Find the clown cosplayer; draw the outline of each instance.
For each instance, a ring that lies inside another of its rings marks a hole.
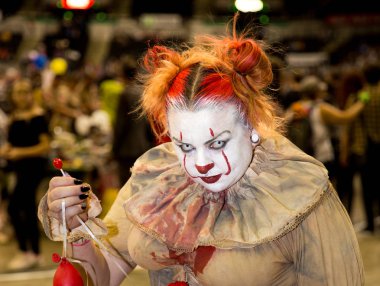
[[[151,285],[200,285],[204,286],[269,285],[363,285],[364,279],[362,260],[353,228],[348,216],[329,180],[327,172],[322,163],[302,152],[281,134],[282,121],[277,115],[277,106],[264,91],[272,80],[271,64],[259,42],[235,33],[228,38],[202,37],[191,47],[179,52],[159,45],[148,50],[143,62],[146,70],[141,108],[150,121],[157,136],[169,136],[171,140],[148,151],[137,160],[132,170],[132,176],[122,189],[103,221],[96,217],[101,211],[99,202],[86,184],[69,176],[51,178],[48,192],[40,202],[39,216],[48,237],[57,241],[62,240],[62,201],[66,201],[65,217],[71,258],[80,260],[95,285],[119,285],[136,264],[149,271]],[[93,234],[106,245],[108,249],[100,248],[78,218],[84,221]]]

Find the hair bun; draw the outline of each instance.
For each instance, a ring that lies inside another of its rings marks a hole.
[[[254,40],[250,39],[244,39],[232,41],[229,45],[227,53],[233,66],[234,70],[238,73],[242,75],[246,75],[252,72],[252,71],[257,65],[263,52],[259,46]]]
[[[173,63],[178,65],[180,61],[180,56],[177,52],[166,47],[157,45],[152,48],[148,49],[148,50],[144,58],[144,59],[143,63],[146,70],[151,73],[154,73],[157,69],[158,68],[163,66],[165,61],[169,61]]]
[[[244,86],[254,90],[261,90],[265,88],[269,85],[273,78],[270,61],[259,44],[259,43],[252,39],[246,38],[232,39],[227,45],[226,58],[225,60],[229,61],[232,69],[232,77],[235,83],[238,82],[242,82]],[[244,80],[236,74],[244,77]]]

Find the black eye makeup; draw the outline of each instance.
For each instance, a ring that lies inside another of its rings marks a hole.
[[[207,145],[209,149],[214,150],[218,150],[223,149],[231,138],[231,136],[232,136],[230,131],[227,130],[222,132],[214,138],[206,142],[206,146]]]
[[[204,146],[211,150],[218,150],[223,149],[231,138],[231,132],[227,130],[225,130],[219,134],[215,137],[209,140],[204,143]],[[185,143],[178,139],[174,137],[172,137],[172,139],[175,143],[181,150],[184,153],[189,153],[196,149],[194,146],[188,143]]]
[[[179,146],[182,151],[182,152],[187,153],[188,153],[195,149],[191,144],[188,144],[184,143],[182,144],[177,144],[177,146]]]
[[[228,141],[229,140],[216,140],[212,142],[211,142],[208,147],[211,149],[216,150],[218,150],[224,148]]]

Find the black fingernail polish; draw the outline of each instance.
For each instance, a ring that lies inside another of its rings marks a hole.
[[[88,196],[88,194],[82,194],[80,195],[79,196],[79,197],[82,201],[82,199],[86,199]]]
[[[79,185],[83,183],[83,181],[78,179],[74,179],[74,183],[75,185]]]
[[[81,192],[88,192],[90,189],[90,187],[88,186],[81,186],[80,188]]]
[[[84,210],[87,208],[87,202],[86,204],[85,202],[81,204],[81,209]]]

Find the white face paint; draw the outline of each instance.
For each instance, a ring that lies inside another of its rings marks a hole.
[[[217,192],[224,191],[238,181],[245,173],[251,161],[253,153],[252,144],[250,140],[250,131],[237,118],[237,111],[236,107],[230,104],[225,104],[220,108],[210,107],[197,111],[186,111],[169,108],[168,117],[169,129],[174,146],[178,157],[187,174],[196,182],[202,185],[207,189],[213,192]]]

